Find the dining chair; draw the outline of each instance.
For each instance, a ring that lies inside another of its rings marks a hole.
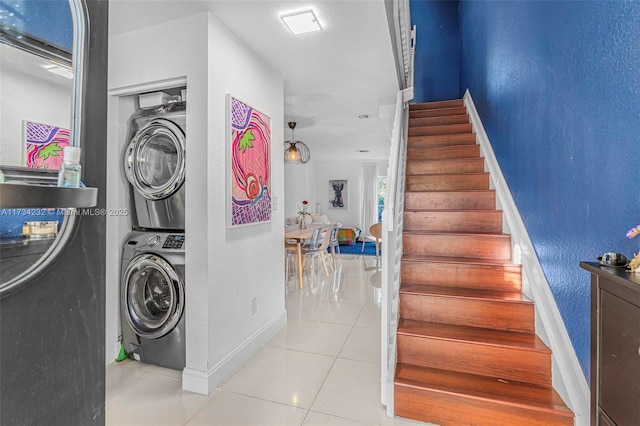
[[[376,256],[377,258],[380,254],[380,247],[382,236],[382,226],[381,221],[372,225],[369,229],[369,234],[363,238],[362,247],[361,251],[363,252],[364,250],[365,243],[367,240],[371,240],[375,242]]]
[[[288,280],[290,268],[290,258],[297,256],[297,243],[294,239],[290,241],[285,241],[285,265],[286,277]],[[296,268],[297,270],[297,265]]]
[[[340,252],[340,248],[337,236],[339,226],[337,223],[333,228],[331,232],[330,246],[331,248],[333,259],[334,266],[336,265],[337,259],[336,252],[339,256]]]
[[[290,268],[290,259],[297,256],[297,240],[293,239],[285,239],[285,266],[286,276],[288,280]],[[305,250],[305,247],[309,246],[311,240],[303,240],[302,243],[302,250]],[[297,262],[294,262],[295,267],[294,272],[297,270]]]
[[[322,239],[322,242],[319,247],[318,250],[320,254],[324,269],[327,276],[330,276],[329,269],[329,256],[328,249],[331,243],[333,233],[334,233],[336,226],[337,225],[333,224],[328,227],[323,229],[324,235]],[[333,266],[333,262],[331,262],[331,270],[334,270]]]
[[[311,270],[313,267],[313,259],[317,258],[321,258],[320,247],[322,243],[321,238],[321,233],[323,228],[315,228],[313,233],[307,244],[305,243],[302,247],[302,251],[304,258],[303,270],[306,266],[308,263]],[[318,266],[319,269],[319,263]]]

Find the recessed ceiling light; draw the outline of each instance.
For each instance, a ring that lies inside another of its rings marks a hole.
[[[313,10],[309,9],[290,13],[281,14],[280,17],[292,34],[297,35],[317,31],[321,31],[322,27],[319,22]]]
[[[359,115],[358,118],[361,119],[365,119],[369,118],[369,115],[367,114],[361,114],[363,115]]]
[[[368,153],[369,151],[370,150],[361,149],[360,150],[356,150],[356,152],[361,153]]]

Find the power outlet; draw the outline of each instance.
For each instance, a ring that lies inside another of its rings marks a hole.
[[[257,297],[255,297],[251,299],[251,315],[254,315],[257,311]]]

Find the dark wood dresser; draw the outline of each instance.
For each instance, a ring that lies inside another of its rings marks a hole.
[[[591,262],[581,262],[580,266],[591,273],[591,425],[614,426],[640,426],[640,274],[626,273],[624,268],[607,267]]]

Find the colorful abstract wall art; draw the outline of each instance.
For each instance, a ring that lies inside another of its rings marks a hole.
[[[250,225],[270,221],[272,209],[271,204],[270,158],[271,144],[271,121],[269,117],[230,95],[227,95],[228,127],[228,159],[230,163],[229,172],[230,180],[228,184],[229,191],[228,198],[229,211],[227,226],[232,227]]]
[[[57,170],[61,167],[62,161],[63,148],[69,145],[70,141],[70,130],[50,125],[28,121],[24,120],[24,137],[26,149],[26,167],[31,168],[43,168]]]

